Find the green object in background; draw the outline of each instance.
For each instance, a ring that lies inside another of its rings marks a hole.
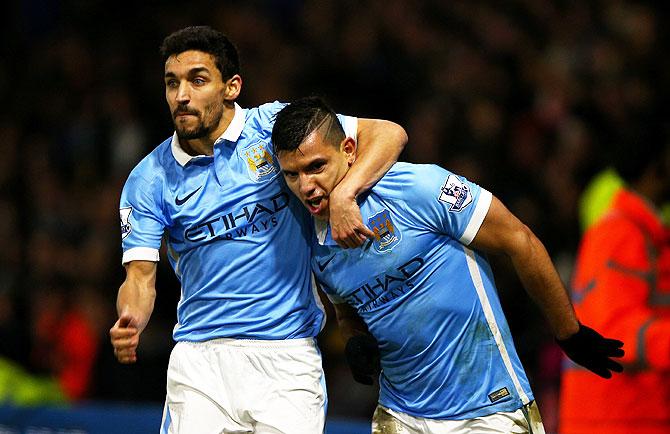
[[[670,203],[665,203],[661,208],[661,216],[663,221],[666,226],[670,226]]]
[[[579,200],[579,212],[580,226],[583,232],[587,229],[603,215],[611,205],[614,196],[619,189],[624,186],[624,182],[613,168],[608,168],[598,173],[589,183],[582,194]]]
[[[579,200],[579,212],[580,226],[583,232],[587,229],[601,217],[609,208],[614,196],[619,189],[625,185],[623,181],[613,168],[609,168],[598,173],[589,183],[582,194]],[[660,210],[662,220],[666,226],[670,226],[670,203],[665,203]]]
[[[27,372],[19,365],[4,358],[0,358],[0,404],[10,404],[20,406],[32,406],[48,404],[63,404],[67,402],[66,398],[58,383],[54,378],[31,375]]]

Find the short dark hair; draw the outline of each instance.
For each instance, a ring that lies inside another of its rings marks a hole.
[[[272,132],[272,140],[275,153],[296,150],[309,134],[329,121],[329,126],[324,136],[326,142],[336,146],[345,138],[345,134],[336,114],[322,98],[315,96],[300,98],[286,106],[277,113]]]
[[[656,166],[661,167],[664,162],[664,157],[670,150],[670,144],[668,140],[668,127],[666,122],[657,114],[636,117],[627,127],[625,131],[621,131],[609,150],[610,158],[612,164],[620,176],[628,183],[633,183],[637,181],[652,167]]]
[[[160,53],[164,62],[171,56],[191,50],[197,50],[212,55],[224,81],[239,73],[240,67],[238,52],[236,48],[230,40],[222,33],[208,26],[190,26],[174,32],[166,37],[163,41],[160,48]]]

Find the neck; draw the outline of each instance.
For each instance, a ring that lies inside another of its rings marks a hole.
[[[194,139],[188,140],[180,139],[179,143],[182,149],[188,154],[192,156],[204,155],[211,156],[213,155],[213,145],[214,141],[207,138],[203,138],[199,139]]]

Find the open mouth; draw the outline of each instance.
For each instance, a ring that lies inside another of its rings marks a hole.
[[[311,213],[316,214],[320,212],[322,207],[321,206],[323,202],[324,196],[320,196],[315,198],[304,200],[308,207],[308,209]]]

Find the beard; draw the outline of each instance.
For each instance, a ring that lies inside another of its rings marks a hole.
[[[179,124],[175,123],[175,129],[180,142],[186,140],[186,141],[205,137],[209,135],[213,129],[212,126],[205,125],[202,121],[199,120],[197,125],[193,127],[180,126]]]
[[[180,106],[173,112],[173,120],[177,135],[180,141],[185,140],[201,139],[209,136],[218,126],[223,115],[223,103],[213,103],[206,107],[203,114],[196,109],[192,109],[187,106]],[[176,117],[180,114],[188,114],[197,117],[197,122],[195,126],[186,126],[177,122]]]

